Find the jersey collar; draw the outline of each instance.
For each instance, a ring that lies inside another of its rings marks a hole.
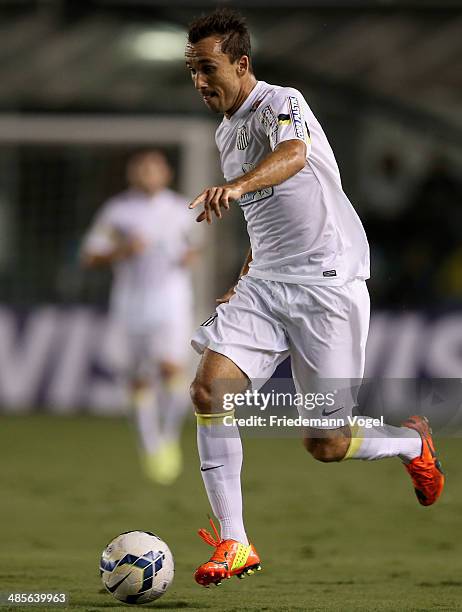
[[[264,83],[263,81],[257,81],[256,85],[255,85],[248,96],[243,103],[233,115],[228,120],[225,116],[223,120],[231,122],[242,117],[249,111],[252,105],[256,100],[262,89],[263,89]]]

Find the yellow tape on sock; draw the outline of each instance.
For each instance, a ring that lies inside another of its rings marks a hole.
[[[359,426],[351,426],[351,438],[350,442],[349,447],[342,461],[355,458],[356,453],[358,452],[361,446],[364,439],[364,435],[362,435],[362,428]]]
[[[203,425],[207,426],[223,424],[225,417],[233,416],[234,410],[224,412],[220,413],[202,414],[204,413],[195,413],[198,425]]]

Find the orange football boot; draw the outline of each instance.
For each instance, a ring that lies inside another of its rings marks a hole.
[[[215,539],[205,528],[198,531],[199,536],[208,544],[215,547],[215,551],[209,561],[199,566],[195,573],[195,578],[196,582],[203,586],[207,587],[211,584],[220,585],[222,580],[230,578],[235,575],[239,578],[244,578],[245,576],[261,570],[260,559],[253,545],[244,545],[233,539],[221,540],[217,530],[210,516],[209,520],[215,534]]]
[[[415,415],[408,418],[402,425],[418,432],[422,441],[422,453],[407,464],[403,464],[410,475],[414,485],[416,495],[420,504],[424,506],[429,506],[436,502],[444,488],[445,478],[441,465],[436,456],[435,450],[431,434],[432,432],[427,418],[422,416]]]

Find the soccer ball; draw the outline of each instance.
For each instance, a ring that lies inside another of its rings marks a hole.
[[[140,604],[152,601],[162,596],[172,582],[174,575],[174,564],[173,557],[169,548],[165,542],[153,533],[142,531],[129,531],[118,536],[109,543],[102,554],[100,562],[100,573],[104,586],[114,597],[123,602],[131,604]]]

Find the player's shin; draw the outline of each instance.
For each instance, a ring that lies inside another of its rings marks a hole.
[[[417,431],[413,431],[407,427],[398,427],[387,425],[368,428],[360,426],[351,428],[351,438],[349,447],[343,460],[351,459],[374,460],[397,456],[405,462],[408,462],[420,455],[422,446],[421,439]]]
[[[220,524],[222,540],[232,539],[244,544],[249,544],[244,527],[242,514],[241,471],[243,454],[239,430],[235,424],[224,424],[224,416],[230,417],[230,413],[228,411],[225,415],[213,414],[196,414],[197,420],[197,438],[198,448],[201,464],[201,473],[212,509]]]
[[[131,391],[131,402],[133,407],[134,419],[142,451],[148,454],[152,454],[156,452],[161,442],[159,418],[157,399],[153,387],[147,386],[139,386]]]
[[[159,402],[163,409],[163,424],[162,431],[164,440],[168,442],[178,442],[180,438],[182,426],[187,412],[190,406],[190,402],[186,390],[187,386],[183,374],[178,374],[165,381],[162,385],[159,394]]]

